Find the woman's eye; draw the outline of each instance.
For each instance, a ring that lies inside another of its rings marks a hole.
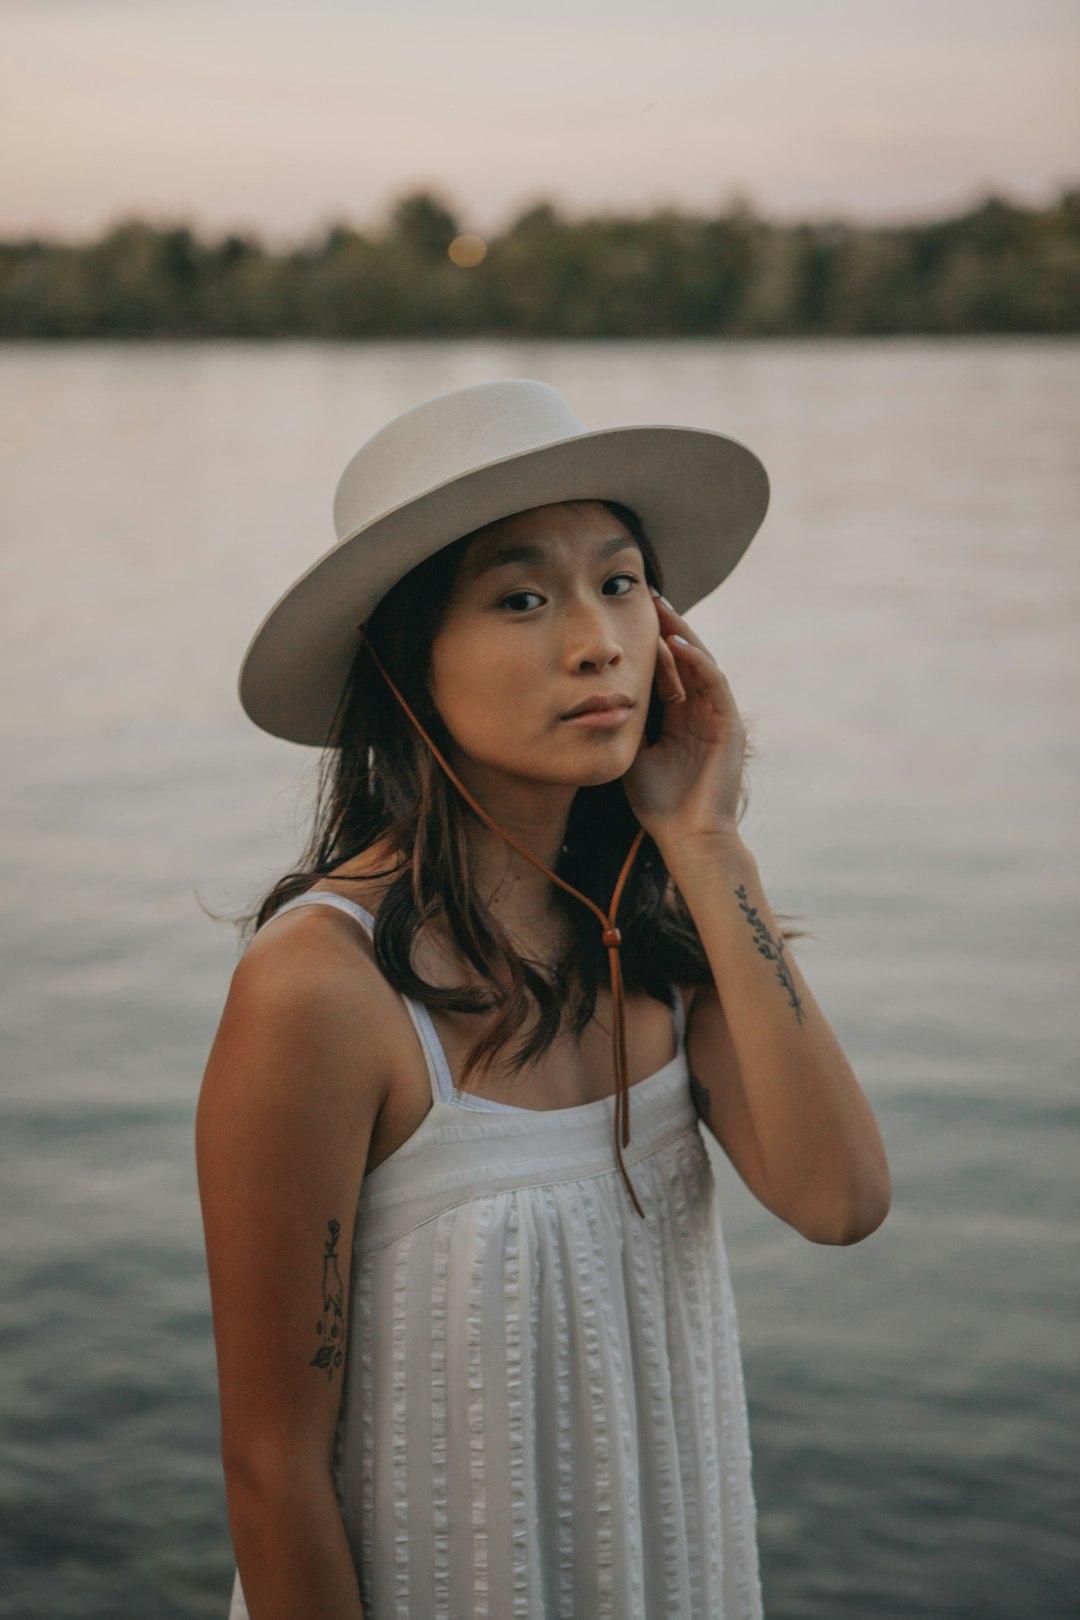
[[[500,607],[507,607],[509,603],[530,597],[538,597],[538,593],[524,590],[512,593],[501,601]]]
[[[499,608],[507,608],[514,613],[519,611],[509,605],[529,598],[535,598],[542,601],[538,593],[528,590],[521,590],[509,594],[499,604]],[[630,586],[627,590],[614,593],[620,596],[628,595],[632,587],[640,583],[636,575],[628,573],[624,573],[613,576],[604,584],[609,585],[618,580],[628,581]],[[527,607],[522,611],[530,611]]]

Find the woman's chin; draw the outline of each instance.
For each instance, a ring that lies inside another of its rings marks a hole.
[[[633,756],[626,758],[623,750],[611,750],[606,752],[606,757],[598,757],[590,761],[578,762],[572,769],[572,779],[575,785],[581,787],[602,786],[622,778],[633,763]]]
[[[595,733],[582,739],[582,745],[570,750],[570,769],[579,785],[600,785],[621,778],[632,765],[640,747],[640,738],[632,739],[624,735]]]

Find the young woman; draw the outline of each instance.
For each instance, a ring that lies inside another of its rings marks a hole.
[[[728,574],[762,522],[769,490],[758,458],[724,435],[663,426],[588,433],[553,388],[518,378],[445,394],[393,420],[354,455],[336,492],[337,545],[293,585],[259,628],[243,663],[241,702],[269,733],[327,750],[313,834],[300,868],[273,886],[234,974],[198,1101],[197,1152],[218,1358],[229,1521],[238,1565],[231,1620],[659,1620],[749,1620],[762,1614],[747,1418],[734,1307],[703,1124],[766,1208],[815,1243],[857,1243],[886,1218],[890,1172],[871,1108],[785,942],[739,830],[747,733],[722,670],[680,614]]]

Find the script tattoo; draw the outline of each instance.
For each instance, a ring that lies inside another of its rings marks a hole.
[[[740,906],[754,930],[756,947],[761,955],[776,963],[776,972],[781,984],[789,993],[789,1005],[794,1009],[799,1023],[803,1022],[802,1005],[783,955],[784,947],[782,939],[774,942],[770,933],[755,907],[749,904],[748,895],[745,885],[740,885],[735,892],[739,898]]]
[[[330,1220],[327,1225],[331,1236],[325,1241],[322,1282],[323,1311],[315,1329],[324,1341],[309,1364],[326,1372],[329,1381],[343,1360],[346,1326],[343,1310],[344,1288],[338,1268],[336,1247],[341,1225],[335,1220]]]

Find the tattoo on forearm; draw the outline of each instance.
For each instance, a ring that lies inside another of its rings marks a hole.
[[[794,1009],[799,1023],[803,1022],[802,1003],[796,992],[793,980],[784,958],[784,944],[782,938],[774,942],[768,928],[760,916],[756,907],[750,905],[745,885],[740,884],[735,893],[739,898],[740,906],[754,930],[756,948],[766,959],[776,962],[776,972],[781,984],[788,992],[790,1006]]]
[[[709,1117],[711,1098],[709,1090],[691,1070],[689,1076],[689,1087],[692,1099],[699,1115],[711,1129]]]
[[[330,1236],[325,1242],[323,1261],[322,1286],[323,1310],[316,1327],[317,1332],[324,1341],[308,1365],[326,1371],[328,1380],[332,1379],[335,1370],[341,1366],[344,1356],[346,1325],[343,1309],[344,1287],[338,1268],[336,1247],[341,1225],[335,1220],[329,1220],[328,1225]]]

